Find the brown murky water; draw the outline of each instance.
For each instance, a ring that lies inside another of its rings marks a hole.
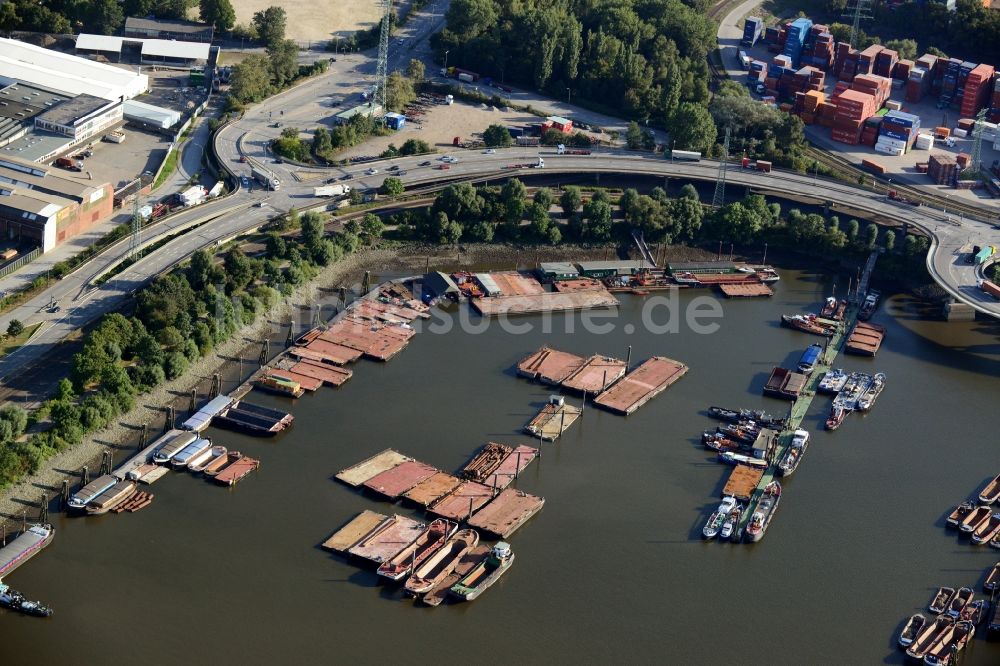
[[[881,308],[874,320],[890,328],[878,360],[844,357],[844,368],[883,370],[889,385],[871,414],[851,417],[836,434],[819,430],[829,401],[817,399],[807,423],[815,438],[800,468],[786,484],[782,505],[764,541],[752,547],[701,542],[700,527],[716,503],[727,473],[696,440],[712,423],[701,412],[711,404],[785,411],[787,404],[759,396],[771,366],[792,364],[813,338],[777,327],[778,314],[817,307],[833,278],[787,271],[770,301],[728,301],[715,334],[626,332],[625,323],[638,322],[644,299],[626,294],[614,332],[598,336],[582,330],[579,314],[553,318],[553,332],[510,335],[494,325],[482,334],[421,332],[403,354],[386,364],[359,362],[350,383],[294,402],[255,394],[255,402],[288,406],[297,417],[293,429],[273,440],[257,440],[222,431],[210,432],[221,443],[262,459],[262,469],[230,491],[177,472],[154,485],[155,503],[140,513],[84,519],[55,518],[58,535],[51,547],[6,582],[57,609],[49,621],[0,613],[5,663],[247,663],[412,661],[566,663],[620,662],[777,664],[902,662],[894,642],[902,618],[924,607],[937,585],[977,587],[1000,552],[971,546],[943,528],[945,512],[1000,470],[992,421],[1000,395],[1000,327],[991,323],[948,324],[925,319],[902,297]],[[523,442],[520,429],[552,391],[513,376],[512,364],[544,343],[581,354],[624,355],[631,344],[633,364],[655,354],[684,360],[692,369],[680,382],[627,419],[589,407],[583,419],[529,468],[517,487],[546,497],[546,508],[510,539],[518,561],[499,584],[474,603],[429,609],[414,606],[364,568],[323,552],[317,544],[362,508],[418,514],[359,494],[333,480],[336,471],[389,446],[446,470],[458,468],[484,441]],[[1000,663],[1000,648],[977,637],[965,664]]]

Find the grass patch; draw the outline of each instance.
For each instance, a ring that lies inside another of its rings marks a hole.
[[[165,158],[164,163],[157,178],[153,185],[152,189],[154,190],[160,187],[172,174],[176,169],[177,165],[178,153],[178,149],[171,149]]]
[[[20,335],[13,337],[5,337],[0,343],[0,357],[7,355],[25,344],[28,340],[38,329],[43,322],[38,323],[27,326]]]

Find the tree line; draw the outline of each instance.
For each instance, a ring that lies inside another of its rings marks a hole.
[[[189,10],[198,7],[200,19],[212,25],[219,31],[228,31],[234,27],[236,16],[230,0],[48,0],[44,2],[34,2],[30,0],[7,0],[0,3],[0,32],[18,30],[62,34],[85,32],[108,35],[117,34],[124,24],[125,17],[144,17],[152,15],[164,19],[187,19]]]
[[[382,235],[381,220],[349,224],[343,233],[327,235],[322,215],[311,211],[300,216],[293,210],[263,237],[264,250],[249,257],[239,245],[231,248],[220,258],[205,250],[196,251],[188,263],[153,281],[137,294],[134,315],[108,314],[85,337],[81,350],[73,357],[68,377],[61,381],[56,394],[31,415],[29,420],[49,427],[26,438],[22,436],[30,417],[16,407],[0,408],[0,488],[15,482],[26,474],[35,473],[47,458],[76,444],[89,433],[99,430],[133,407],[138,396],[186,373],[190,364],[210,354],[214,348],[228,340],[244,325],[250,324],[298,286],[314,278],[320,269]]]

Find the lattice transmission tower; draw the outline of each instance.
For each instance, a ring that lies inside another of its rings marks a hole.
[[[860,21],[874,18],[871,12],[872,0],[851,0],[847,6],[847,11],[842,16],[852,18],[850,38],[849,41],[851,48],[855,47],[857,35],[860,29]]]
[[[716,185],[713,198],[713,206],[719,208],[725,205],[725,191],[726,183],[730,141],[730,128],[726,127],[722,153],[720,161]]]
[[[142,218],[140,210],[141,208],[141,198],[140,194],[143,182],[139,181],[138,186],[133,199],[133,204],[131,226],[131,236],[128,257],[134,257],[138,254],[141,241]]]
[[[977,115],[973,133],[973,143],[970,160],[966,168],[963,173],[967,176],[977,176],[981,173],[983,132],[986,120],[987,109],[983,108]]]
[[[377,86],[375,98],[377,104],[381,106],[383,123],[385,121],[385,114],[387,110],[388,47],[392,20],[392,0],[382,0],[382,17],[375,86]]]

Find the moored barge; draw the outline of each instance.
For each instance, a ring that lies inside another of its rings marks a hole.
[[[0,549],[0,579],[7,576],[34,556],[48,545],[54,537],[55,530],[51,525],[37,523],[29,526],[24,532],[12,539]]]

